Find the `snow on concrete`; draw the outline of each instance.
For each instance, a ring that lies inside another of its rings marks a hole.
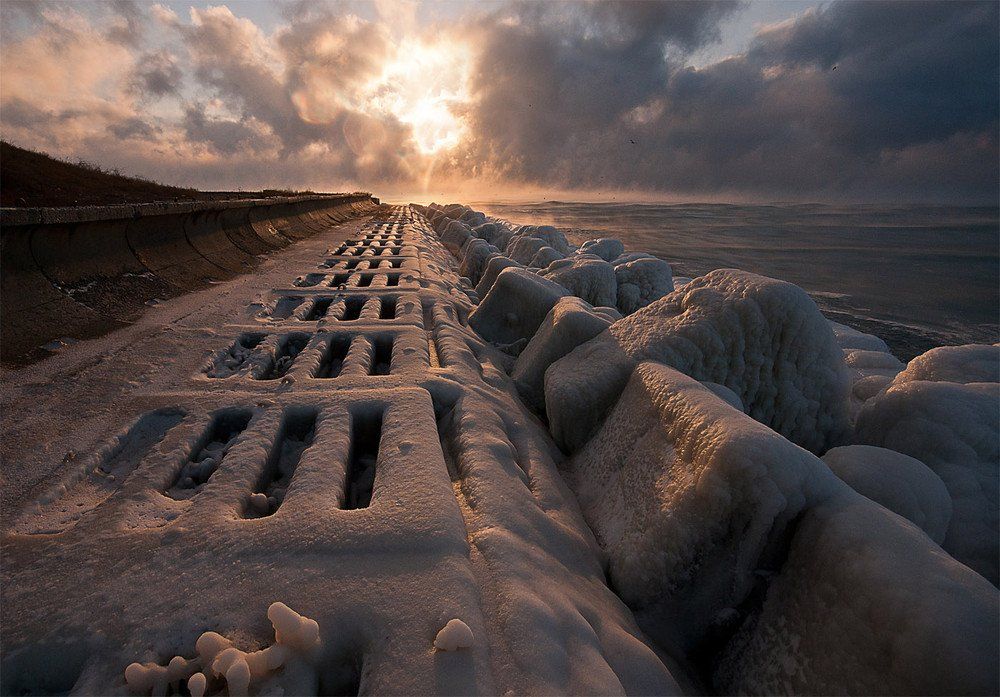
[[[973,345],[948,346],[932,349],[921,355],[914,358],[894,380],[895,384],[920,380],[961,383],[1000,383],[1000,345]]]
[[[569,295],[568,291],[559,284],[526,270],[518,268],[506,268],[501,271],[491,289],[469,318],[469,325],[484,339],[498,345],[512,345],[518,342],[527,342],[535,333],[548,313],[560,298]]]
[[[702,277],[616,323],[601,335],[581,346],[550,367],[546,377],[546,409],[554,438],[568,451],[578,450],[594,432],[613,406],[638,362],[651,359],[669,365],[697,379],[719,383],[733,389],[752,417],[815,453],[840,443],[848,431],[848,373],[830,327],[806,293],[792,284],[737,270],[719,270]]]
[[[475,639],[473,632],[461,619],[450,619],[447,624],[441,629],[435,637],[433,642],[434,648],[443,651],[455,651],[473,646]]]
[[[851,445],[833,448],[823,455],[822,459],[836,475],[856,491],[916,524],[936,543],[942,543],[952,515],[952,501],[945,483],[923,463],[914,458],[892,450],[867,445]]]
[[[609,263],[593,255],[576,254],[565,259],[554,261],[539,273],[546,278],[564,287],[571,293],[593,306],[617,306],[617,286],[615,270]]]
[[[511,376],[523,400],[532,408],[539,412],[544,412],[544,373],[551,364],[585,342],[607,329],[613,320],[595,311],[589,304],[577,297],[563,297],[555,304],[516,361]]]
[[[637,257],[630,255],[617,257],[612,263],[617,284],[617,306],[624,316],[630,314],[673,291],[674,287],[671,268],[667,262],[651,256]]]
[[[495,283],[496,279],[503,270],[510,267],[523,268],[523,265],[506,256],[498,255],[490,258],[487,263],[486,267],[476,288],[476,292],[479,298],[485,298]]]
[[[1000,579],[1000,501],[1000,423],[997,418],[1000,387],[997,383],[963,383],[914,380],[895,384],[866,402],[858,417],[855,438],[860,443],[888,448],[911,456],[923,462],[943,480],[952,498],[953,514],[942,546],[957,559],[979,572],[996,585]]]

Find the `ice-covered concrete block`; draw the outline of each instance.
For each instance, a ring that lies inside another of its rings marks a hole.
[[[468,278],[474,287],[479,282],[490,258],[499,255],[499,250],[484,240],[473,238],[464,248],[459,270],[460,274]]]
[[[506,251],[506,255],[523,265],[529,265],[534,256],[544,247],[548,246],[544,240],[538,238],[527,236],[519,236],[512,239],[508,245]]]
[[[608,558],[610,580],[626,602],[638,612],[671,618],[672,626],[664,628],[672,642],[689,649],[705,637],[718,613],[741,604],[753,589],[758,569],[767,568],[774,546],[803,511],[844,486],[820,460],[736,410],[694,380],[669,367],[652,362],[639,364],[612,412],[591,441],[567,462],[566,471],[584,513]]]
[[[912,522],[925,531],[932,540],[939,544],[943,541],[952,515],[952,502],[947,488],[941,478],[920,461],[907,455],[883,448],[863,445],[851,445],[834,448],[826,452],[821,458],[837,476],[859,493],[889,509]]]
[[[507,268],[502,270],[492,288],[469,317],[469,325],[486,340],[499,345],[510,345],[522,340],[530,340],[558,299],[570,294],[559,285],[527,270],[516,268]]]
[[[694,378],[724,385],[736,392],[749,415],[814,453],[841,443],[849,428],[849,375],[828,323],[805,292],[792,284],[737,270],[717,270],[698,279],[616,323],[551,366],[545,382],[547,412],[553,437],[567,450],[574,451],[587,441],[616,401],[636,364],[650,359],[669,365]]]
[[[561,253],[565,255],[569,254],[573,249],[561,232],[553,226],[543,225],[539,226],[531,225],[526,225],[521,227],[515,232],[515,236],[511,243],[522,237],[528,237],[541,240],[548,246],[552,247]],[[508,248],[508,255],[512,250]]]
[[[523,269],[523,265],[508,257],[499,255],[490,258],[487,263],[486,267],[476,288],[476,292],[479,297],[483,298],[488,294],[500,273],[506,268],[514,267]]]
[[[624,245],[620,240],[612,238],[599,238],[589,240],[580,245],[578,252],[583,253],[593,254],[609,262],[624,254]]]
[[[896,378],[895,384],[919,380],[962,383],[1000,383],[1000,345],[969,344],[960,346],[945,346],[932,349],[921,355],[914,358]]]
[[[476,236],[485,240],[496,247],[500,250],[504,250],[513,234],[512,230],[503,224],[496,222],[488,222],[474,228],[472,232]]]
[[[895,384],[866,402],[859,415],[856,427],[857,442],[888,448],[911,456],[923,462],[943,480],[952,498],[953,514],[942,547],[957,559],[979,572],[996,585],[1000,579],[1000,501],[1000,421],[1000,386],[996,383],[976,383],[936,382],[916,380]]]
[[[624,315],[630,314],[671,292],[674,290],[671,268],[667,262],[654,257],[636,259],[615,265],[614,269],[617,285],[617,306]]]
[[[885,508],[856,495],[833,498],[806,513],[797,526],[784,564],[770,584],[760,608],[751,611],[716,663],[715,689],[722,694],[998,694],[997,657],[1000,609],[996,589],[979,576],[946,555],[917,528]]]
[[[553,262],[565,258],[563,255],[551,247],[545,246],[540,249],[531,259],[529,266],[533,268],[544,269]]]
[[[440,238],[442,243],[453,255],[457,255],[459,251],[472,237],[471,230],[468,226],[461,222],[456,220],[452,220],[444,226],[440,233]]]
[[[574,255],[568,258],[552,262],[540,274],[564,287],[574,295],[581,298],[593,306],[617,306],[617,286],[614,268],[607,262],[595,256],[587,255]]]
[[[599,314],[586,302],[576,297],[565,297],[558,300],[516,361],[511,375],[520,394],[526,403],[538,412],[544,411],[544,377],[546,369],[555,361],[567,354],[577,346],[599,334],[611,325],[611,320]]]

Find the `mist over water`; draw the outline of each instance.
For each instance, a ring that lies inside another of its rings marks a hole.
[[[994,343],[1000,341],[1000,209],[993,207],[903,206],[794,204],[780,205],[584,203],[519,203],[480,202],[469,205],[518,224],[555,224],[576,244],[593,237],[608,236],[618,237],[629,251],[645,251],[669,261],[676,276],[697,276],[717,268],[738,268],[793,282],[808,291],[827,317],[882,337],[904,361],[934,346],[968,343]]]

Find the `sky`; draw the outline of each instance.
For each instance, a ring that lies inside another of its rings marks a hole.
[[[998,203],[999,25],[997,2],[733,2],[413,2],[401,0],[285,2],[25,2],[5,0],[0,5],[0,135],[10,142],[72,160],[84,160],[168,183],[210,189],[294,188],[320,190],[369,190],[389,198],[630,198],[646,200]]]

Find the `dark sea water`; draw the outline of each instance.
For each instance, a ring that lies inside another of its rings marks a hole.
[[[597,236],[619,237],[628,250],[649,252],[671,263],[675,276],[697,276],[717,268],[738,268],[790,281],[807,290],[827,317],[883,338],[904,361],[934,346],[967,343],[996,343],[1000,339],[1000,210],[996,207],[775,205],[586,203],[515,203],[483,202],[469,204],[474,208],[518,224],[551,224],[561,229],[575,244]]]

